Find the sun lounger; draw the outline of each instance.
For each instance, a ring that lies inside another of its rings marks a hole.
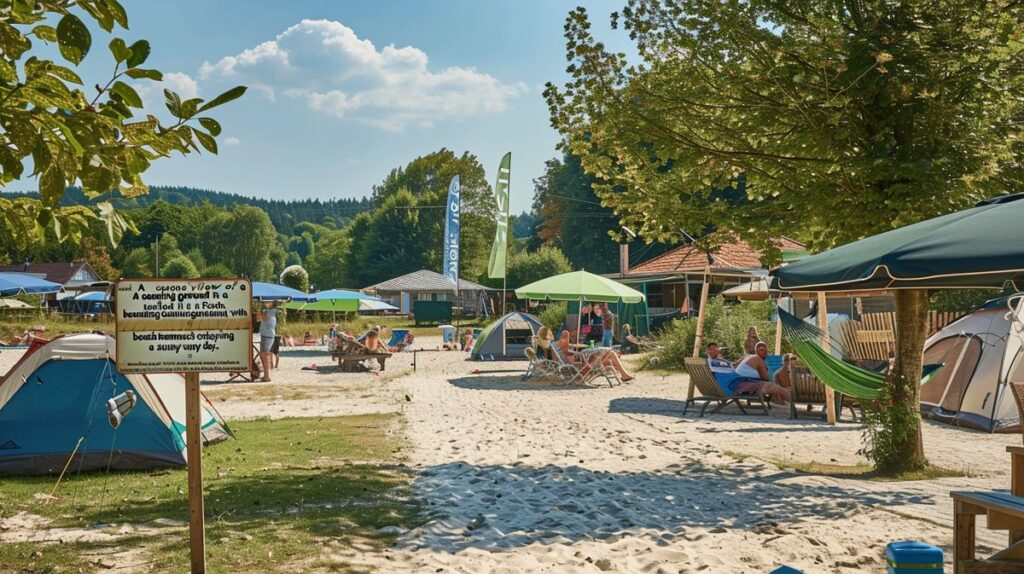
[[[789,406],[790,410],[789,419],[797,419],[800,412],[796,404],[815,405],[822,405],[822,410],[819,416],[826,417],[825,406],[827,402],[826,393],[835,391],[825,386],[806,366],[794,358],[788,364],[789,373],[791,401]],[[854,420],[856,420],[855,402],[850,399],[845,399],[841,393],[835,392],[836,400],[837,414],[842,412],[843,406],[849,407]]]
[[[659,350],[663,348],[662,346],[646,338],[641,338],[631,334],[625,336],[626,342],[631,346],[641,352],[650,352]]]
[[[749,394],[739,395],[728,393],[719,386],[706,360],[699,358],[685,358],[684,362],[691,381],[699,395],[685,401],[683,413],[685,415],[690,405],[699,402],[704,402],[699,415],[703,417],[708,406],[712,403],[718,404],[709,414],[715,414],[730,403],[736,404],[743,414],[748,414],[741,401],[746,401],[748,407],[757,404],[767,415],[769,407],[768,403],[760,396],[756,394]]]

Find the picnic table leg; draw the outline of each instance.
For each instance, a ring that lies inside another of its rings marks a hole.
[[[961,574],[963,570],[960,562],[967,560],[973,560],[975,557],[975,515],[966,511],[963,502],[956,500],[955,505],[954,528],[954,574]]]
[[[1024,496],[1024,454],[1011,453],[1011,494],[1019,497]],[[1009,545],[1011,546],[1019,542],[1024,539],[1024,530],[1010,530],[1008,534],[1009,538]]]

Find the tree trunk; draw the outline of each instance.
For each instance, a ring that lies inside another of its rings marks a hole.
[[[895,446],[895,457],[880,467],[880,471],[903,471],[924,469],[928,463],[924,456],[919,409],[920,384],[923,362],[924,343],[927,336],[929,303],[927,290],[897,290],[895,295],[896,311],[896,352],[892,375],[892,409],[904,412],[905,416],[897,416],[892,419],[897,424],[906,425],[902,432],[894,432],[899,441]]]

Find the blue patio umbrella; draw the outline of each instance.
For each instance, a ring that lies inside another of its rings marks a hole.
[[[316,301],[315,296],[300,291],[286,286],[264,282],[252,281],[253,292],[252,299],[258,301],[292,301],[309,302]]]
[[[36,294],[55,293],[62,289],[61,285],[31,275],[16,273],[1,272],[0,275],[0,297],[28,294]]]

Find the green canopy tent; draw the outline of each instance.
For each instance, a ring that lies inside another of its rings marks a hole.
[[[316,300],[305,302],[293,302],[284,306],[288,309],[307,311],[348,312],[396,309],[377,297],[360,292],[341,289],[332,289],[314,293],[309,296]]]
[[[1006,282],[1020,283],[1024,276],[1024,239],[1020,224],[1024,215],[1024,194],[1013,194],[978,203],[975,207],[913,224],[832,249],[772,271],[772,288],[787,292],[892,291],[897,300],[897,336],[896,371],[903,379],[912,380],[910,373],[922,371],[921,358],[926,328],[927,294],[929,289],[950,288],[1002,288]],[[830,365],[819,365],[826,384]],[[910,355],[905,356],[901,349],[909,349]],[[823,355],[819,355],[823,362],[829,360]]]
[[[581,309],[584,301],[608,303],[639,303],[645,300],[644,294],[609,278],[583,271],[575,271],[554,276],[531,283],[515,290],[516,296],[521,299],[548,301],[578,301]],[[577,342],[579,337],[581,319],[577,319]]]

